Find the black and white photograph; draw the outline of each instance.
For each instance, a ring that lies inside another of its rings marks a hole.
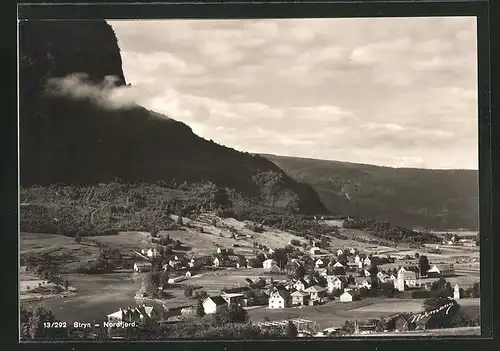
[[[19,50],[19,288],[21,341],[99,340],[251,339],[448,336],[481,335],[480,298],[477,17],[411,17],[275,19],[26,20],[18,22]]]

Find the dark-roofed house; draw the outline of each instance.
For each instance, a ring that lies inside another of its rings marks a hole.
[[[400,313],[395,314],[397,315],[389,316],[388,319],[389,319],[388,328],[389,331],[397,331],[395,332],[403,331],[414,330],[416,326],[415,323],[412,323],[409,318],[410,318],[410,314]]]
[[[313,301],[317,301],[322,302],[327,292],[327,288],[321,287],[317,285],[314,285],[304,290],[304,292],[309,293],[310,295],[310,300]]]
[[[205,314],[211,314],[216,313],[219,309],[221,307],[228,304],[226,300],[220,296],[213,296],[205,299],[204,303],[203,301],[203,306]]]
[[[307,305],[309,301],[310,297],[309,293],[302,291],[296,291],[291,294],[292,300],[292,305],[296,306],[301,305]]]
[[[453,276],[455,273],[454,268],[452,264],[437,264],[435,265],[434,265],[429,269],[427,273],[428,277],[432,278],[447,277]]]

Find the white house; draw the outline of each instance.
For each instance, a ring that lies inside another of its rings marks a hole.
[[[186,280],[186,276],[176,276],[178,277],[173,277],[168,279],[168,283],[171,284],[179,283],[180,282]]]
[[[269,308],[275,309],[278,308],[285,308],[289,307],[290,303],[290,296],[288,292],[276,290],[276,291],[272,292],[269,298]]]
[[[372,285],[372,282],[370,277],[367,277],[363,279],[358,283],[358,287],[361,288],[371,289]]]
[[[419,286],[416,273],[412,271],[407,271],[403,269],[398,270],[398,275],[396,280],[394,280],[394,285],[397,290],[401,291],[405,291],[405,286],[412,288]]]
[[[359,292],[355,290],[347,290],[342,294],[340,295],[339,300],[342,302],[351,302],[355,300],[359,297]]]
[[[274,250],[271,248],[270,247],[268,251],[269,255],[270,255],[274,254],[275,250]]]
[[[319,268],[324,266],[325,264],[324,262],[320,257],[317,261],[316,259],[315,266],[317,268]]]
[[[293,286],[295,290],[300,291],[306,290],[307,284],[303,279],[300,279],[296,281]]]
[[[185,275],[185,276],[189,278],[190,276],[191,278],[192,274],[190,271],[187,271]]]
[[[310,298],[310,295],[307,293],[303,291],[296,291],[291,294],[292,300],[292,305],[296,306],[297,305],[307,305],[308,302]]]
[[[107,315],[107,321],[110,322],[123,322],[121,321],[144,323],[150,320],[154,321],[160,317],[154,307],[142,305],[135,308],[119,309],[118,311],[111,314]]]
[[[355,263],[360,263],[361,261],[360,257],[361,256],[357,255],[355,257]]]
[[[220,262],[219,258],[215,257],[213,260],[213,266],[218,267],[220,266]]]
[[[181,264],[181,262],[180,261],[171,259],[168,264],[169,266],[175,268],[176,266],[180,266]]]
[[[195,267],[196,263],[197,262],[193,259],[192,259],[188,262],[188,266],[191,268]]]
[[[338,268],[344,268],[344,267],[340,262],[336,262],[333,266],[333,267]]]
[[[212,314],[216,313],[219,308],[223,306],[227,305],[227,301],[223,298],[220,296],[213,296],[205,299],[204,303],[203,301],[203,306],[205,314]]]
[[[317,247],[313,247],[309,250],[310,254],[311,255],[315,255],[320,254],[321,250]]]
[[[449,277],[454,275],[455,273],[453,265],[449,264],[437,264],[439,265],[434,265],[428,270],[427,275],[430,277]]]
[[[385,283],[389,278],[389,276],[385,273],[381,271],[380,270],[377,274],[377,276],[378,280],[382,283]]]
[[[277,263],[275,260],[271,259],[268,259],[263,262],[263,268],[267,269],[271,269],[274,265],[275,267]]]
[[[342,290],[343,286],[343,282],[337,277],[336,277],[332,280],[327,280],[327,288],[329,293],[333,292],[335,290]]]
[[[337,256],[339,256],[343,254],[343,250],[342,249],[338,249],[337,252]]]
[[[155,248],[151,249],[152,248],[148,249],[146,255],[151,258],[157,257],[159,255],[159,251]]]
[[[350,249],[350,254],[352,255],[356,253],[356,250],[353,248]]]
[[[325,268],[321,268],[317,270],[318,274],[321,276],[326,277],[328,274],[328,270]]]
[[[152,268],[152,264],[149,262],[138,262],[134,263],[134,272],[146,272],[151,270]]]
[[[327,288],[322,287],[315,285],[304,290],[304,292],[309,293],[310,295],[310,300],[313,301],[323,301],[323,300],[326,295]]]
[[[371,266],[371,259],[368,257],[366,257],[363,262],[365,266]]]
[[[363,272],[365,277],[367,277],[371,276],[370,272],[368,270],[364,269]]]
[[[460,290],[458,285],[457,283],[454,287],[454,298],[455,300],[459,300],[460,298]]]

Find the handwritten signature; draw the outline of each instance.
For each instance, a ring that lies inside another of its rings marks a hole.
[[[445,315],[448,315],[452,307],[456,306],[456,302],[453,300],[452,302],[442,305],[439,307],[435,309],[427,311],[411,316],[409,322],[412,323],[416,322],[424,318],[438,313],[444,310]]]

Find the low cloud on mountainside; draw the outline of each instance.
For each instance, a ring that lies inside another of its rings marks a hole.
[[[128,93],[141,105],[187,123],[199,135],[225,145],[245,151],[338,160],[401,167],[448,168],[477,168],[477,90],[476,29],[475,18],[436,18],[419,18],[271,20],[214,20],[109,21],[116,33],[121,51],[125,76],[134,88]]]
[[[117,109],[135,106],[140,99],[140,91],[129,86],[117,86],[118,77],[108,76],[99,84],[92,83],[88,79],[88,75],[83,73],[75,73],[61,78],[51,78],[47,81],[46,90],[49,94],[66,96],[76,99],[90,99],[104,108],[113,109]]]

